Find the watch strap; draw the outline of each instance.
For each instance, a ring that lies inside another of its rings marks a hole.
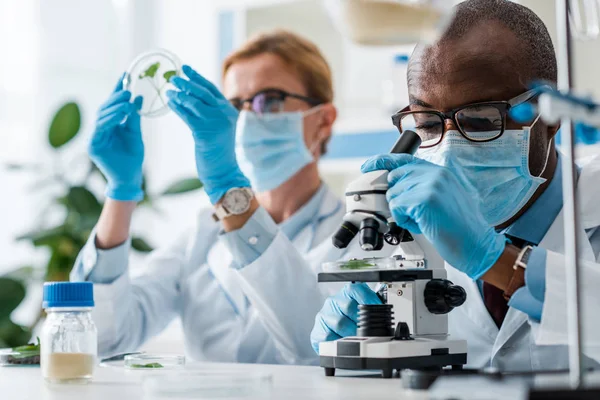
[[[212,215],[213,220],[218,221],[222,220],[222,219],[227,217],[232,214],[222,205],[224,204],[220,204],[218,205],[217,205]]]
[[[520,251],[515,262],[513,266],[513,273],[511,278],[502,296],[508,301],[517,290],[522,287],[526,285],[525,278],[525,273],[529,257],[534,247],[527,245]]]
[[[236,214],[232,213],[224,206],[223,201],[222,201],[216,205],[212,215],[213,221],[219,221],[232,215]],[[241,190],[245,192],[249,195],[250,201],[254,197],[254,193],[251,188],[247,187],[243,187],[241,188],[233,188],[228,191],[225,196],[232,190]]]

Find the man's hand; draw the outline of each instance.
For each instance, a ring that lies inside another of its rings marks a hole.
[[[203,182],[205,190],[213,204],[217,203],[229,189],[236,187],[250,187],[249,181],[242,173],[238,165],[235,154],[235,132],[238,112],[213,84],[199,74],[186,64],[182,69],[188,79],[177,77],[172,78],[171,83],[179,90],[170,90],[166,93],[169,99],[168,106],[188,125],[192,132],[195,144],[196,165],[199,179]]]
[[[311,333],[311,343],[314,349],[318,354],[318,345],[322,342],[335,340],[344,337],[356,335],[358,319],[358,305],[382,304],[377,294],[370,289],[366,283],[357,283],[353,284],[348,284],[336,295],[328,298],[320,312],[316,315],[315,324]]]
[[[389,154],[368,159],[361,169],[363,173],[378,170],[390,170],[388,177],[389,187],[387,197],[392,215],[398,225],[414,233],[421,233],[429,240],[439,253],[449,264],[465,273],[473,279],[478,279],[488,271],[498,260],[505,249],[506,239],[503,235],[497,233],[485,220],[479,209],[478,199],[470,197],[451,169],[438,166],[407,154]]]

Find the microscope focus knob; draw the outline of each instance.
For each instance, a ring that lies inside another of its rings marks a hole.
[[[432,314],[446,314],[456,307],[461,306],[466,300],[466,291],[461,286],[455,285],[450,280],[440,279],[433,279],[426,284],[424,292],[424,301],[427,308]]]

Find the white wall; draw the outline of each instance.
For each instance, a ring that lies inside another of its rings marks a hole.
[[[600,38],[589,41],[574,41],[573,51],[574,57],[574,82],[576,90],[584,94],[588,94],[593,95],[596,99],[600,99],[600,75],[598,72],[598,66],[600,66]],[[520,0],[518,2],[532,9],[544,22],[548,28],[556,49],[557,37],[556,24],[555,1],[551,0]]]

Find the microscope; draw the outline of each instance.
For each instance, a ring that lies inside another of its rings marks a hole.
[[[467,296],[464,289],[448,281],[443,259],[426,239],[420,235],[414,235],[400,227],[394,221],[386,199],[388,170],[380,170],[366,173],[349,184],[345,194],[347,212],[339,229],[333,237],[333,246],[344,249],[358,236],[360,248],[366,252],[384,250],[384,243],[393,246],[391,256],[348,260],[323,264],[323,271],[318,276],[318,282],[357,282],[380,283],[380,288],[377,293],[383,304],[379,305],[359,305],[359,317],[357,335],[319,344],[320,365],[324,368],[326,376],[334,376],[336,368],[356,370],[381,370],[384,378],[392,377],[394,370],[411,369],[439,369],[448,366],[460,370],[467,361],[467,344],[465,340],[450,338],[448,334],[448,313],[465,302]],[[404,131],[390,152],[414,154],[420,145],[421,138],[412,131]]]

